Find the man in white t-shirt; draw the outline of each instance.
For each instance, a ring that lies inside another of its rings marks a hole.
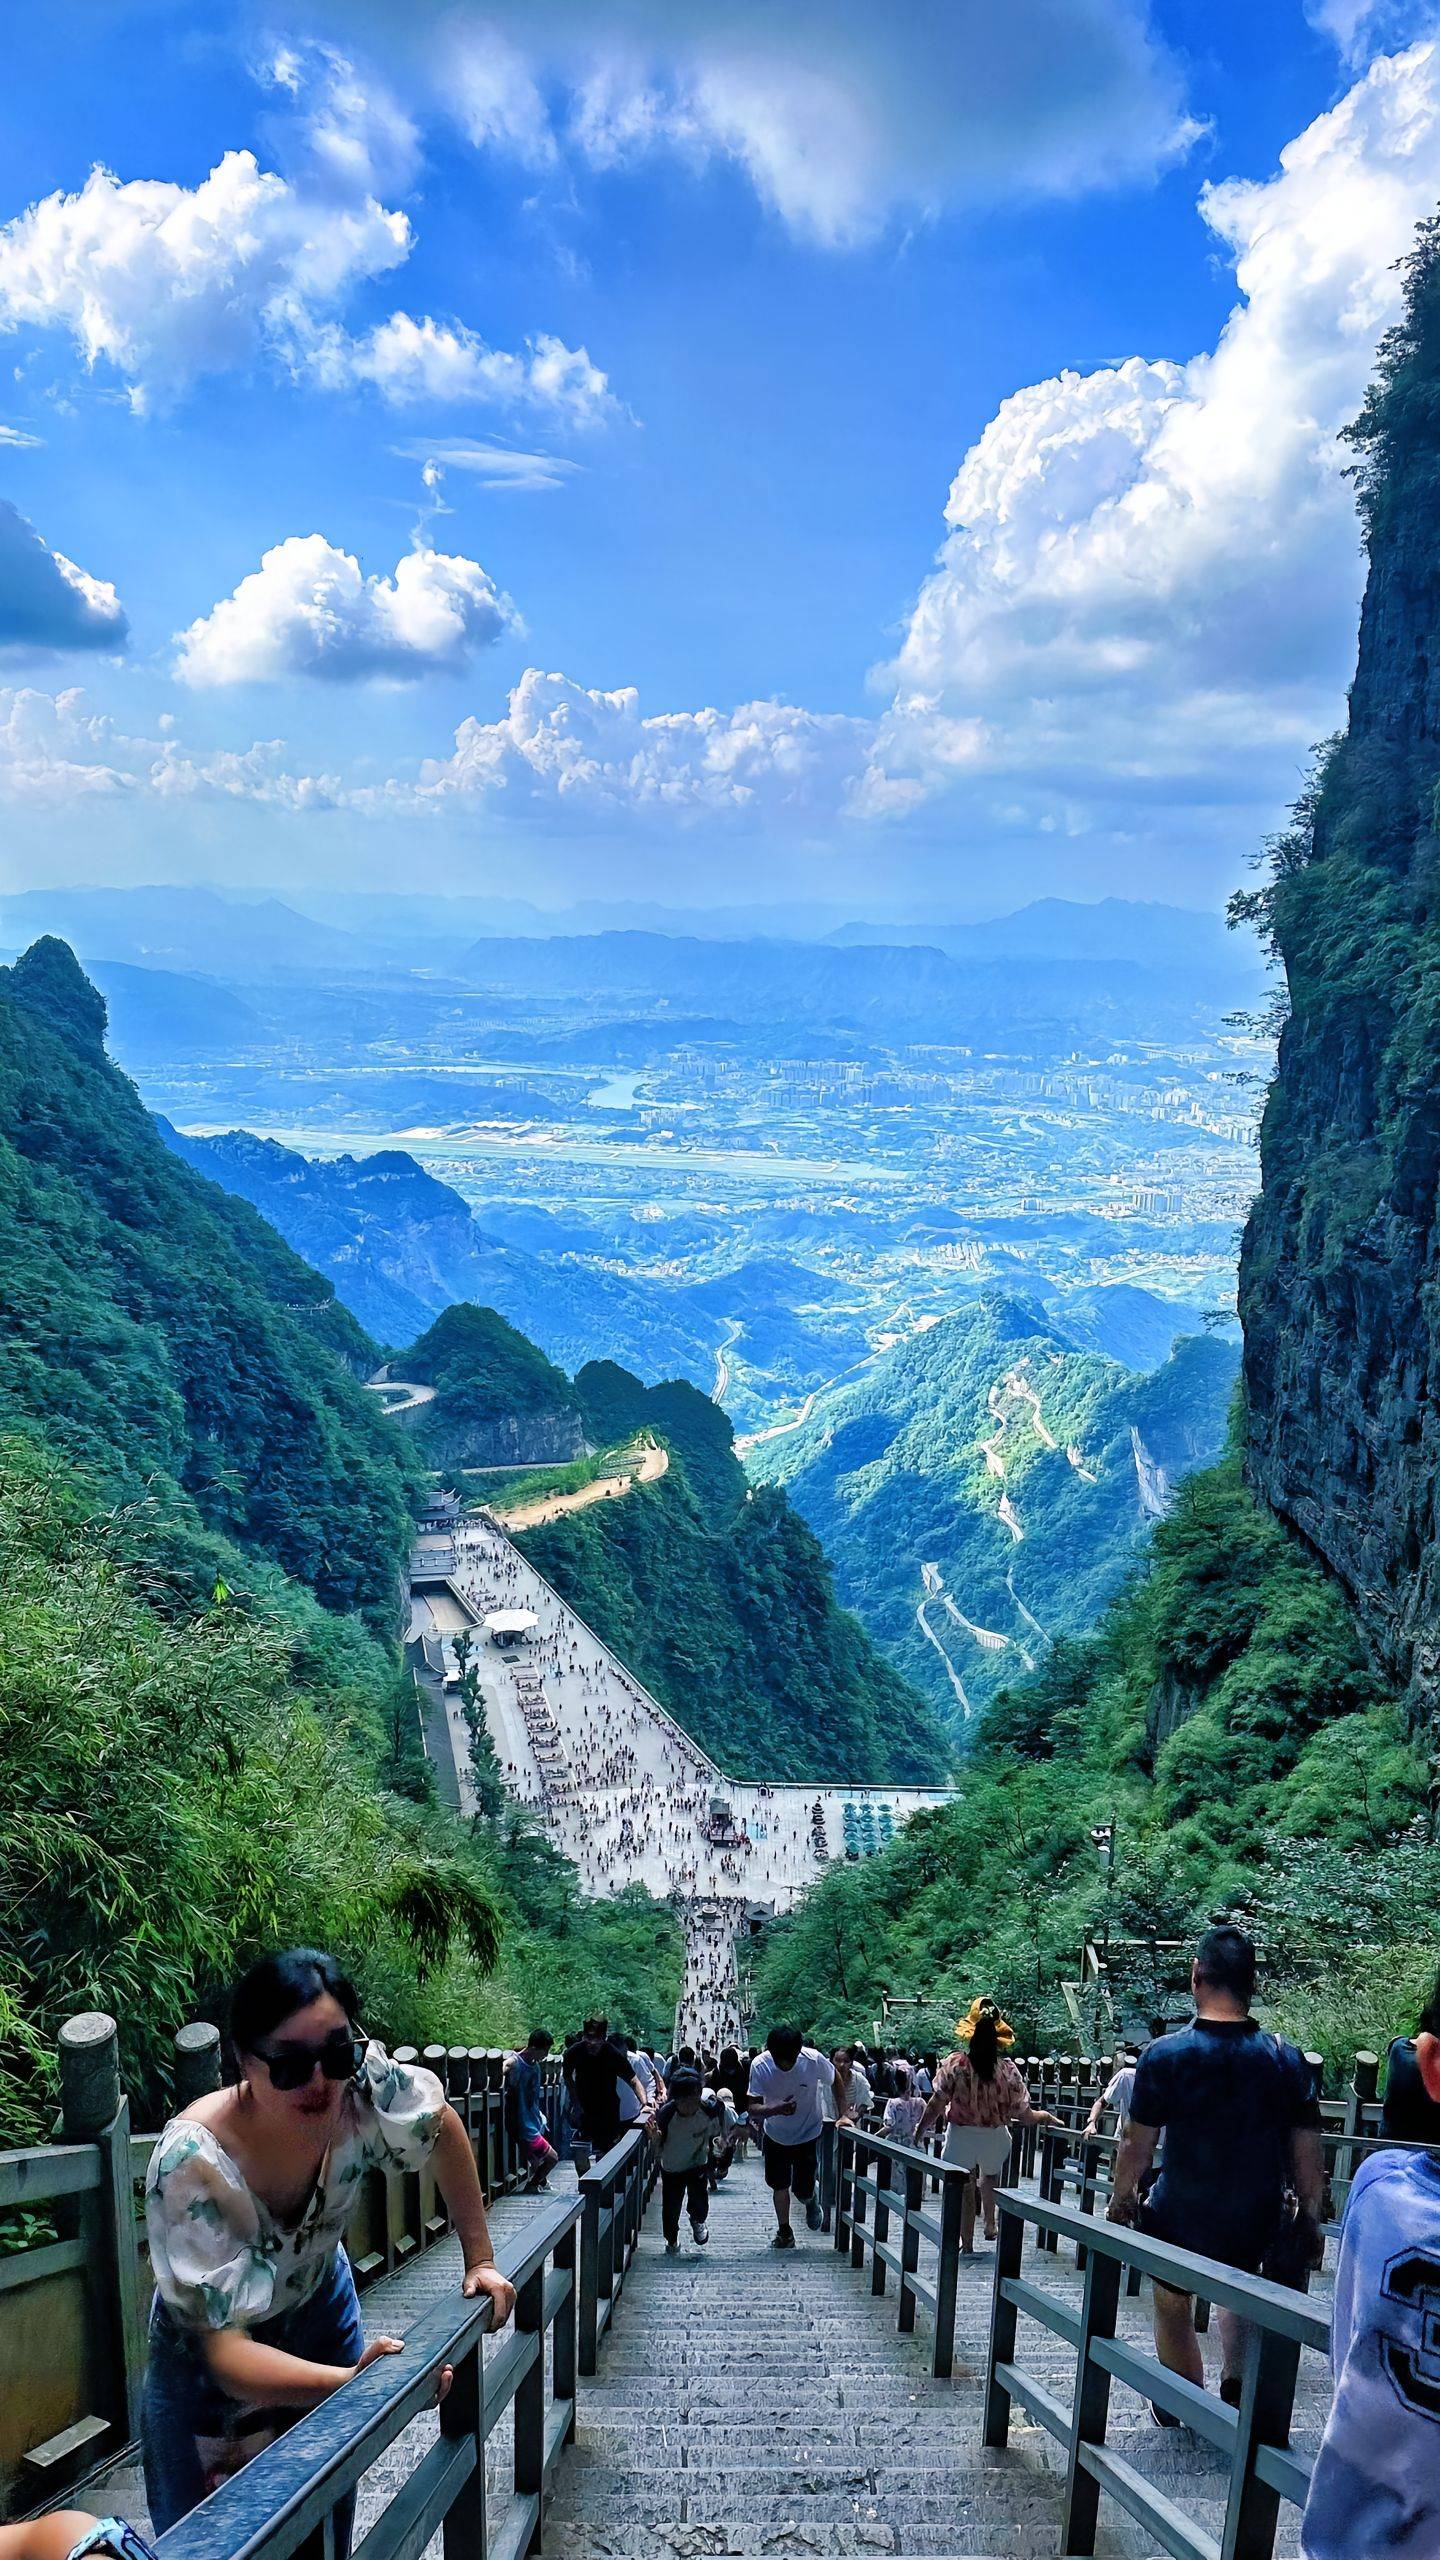
[[[791,2193],[805,2205],[808,2228],[820,2229],[822,2217],[817,2187],[818,2142],[825,2117],[824,2092],[834,2092],[834,2068],[818,2050],[805,2045],[799,2029],[782,2027],[771,2030],[765,2050],[752,2061],[748,2086],[748,2113],[762,2124],[764,2175],[774,2203],[777,2227],[772,2245],[783,2250],[795,2247],[791,2218]]]
[[[626,2035],[619,2039],[628,2054],[634,2081],[638,2086],[621,2084],[619,2091],[621,2127],[625,2131],[646,2112],[653,2112],[664,2099],[666,2092],[665,2084],[649,2054],[639,2047],[635,2038]]]
[[[1117,2118],[1117,2131],[1123,2137],[1131,2115],[1138,2058],[1133,2057],[1116,2071],[1100,2095],[1096,2097],[1089,2116],[1082,2130],[1082,2138],[1095,2135],[1099,2130],[1104,2110],[1113,2108]]]

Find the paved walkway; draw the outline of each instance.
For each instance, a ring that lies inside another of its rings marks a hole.
[[[616,1474],[592,1480],[572,1493],[544,1497],[509,1509],[491,1505],[494,1518],[508,1531],[519,1531],[546,1524],[605,1500],[623,1497],[635,1484],[657,1481],[668,1472],[669,1454],[665,1447],[657,1444],[640,1451],[635,1464]]]
[[[736,2169],[712,2202],[710,2246],[665,2256],[654,2205],[594,2381],[584,2390],[576,2451],[561,2472],[544,2546],[558,2560],[611,2560],[611,2555],[785,2554],[1046,2555],[1060,2552],[1064,2462],[1054,2441],[1017,2413],[1006,2453],[981,2444],[982,2400],[994,2277],[993,2251],[961,2264],[955,2378],[932,2380],[926,2314],[911,2340],[896,2334],[893,2279],[882,2303],[825,2236],[797,2227],[797,2250],[781,2255],[769,2246],[774,2219],[754,2160]],[[1218,2539],[1226,2482],[1220,2459],[1187,2431],[1159,2431],[1142,2402],[1115,2386],[1110,2442]],[[1021,2323],[1021,2361],[1067,2400],[1073,2384],[1074,2351],[1030,2323]],[[1153,2554],[1154,2539],[1105,2501],[1097,2552],[1114,2560]],[[1312,2451],[1329,2394],[1319,2359],[1308,2359],[1295,2445]],[[1082,2280],[1064,2260],[1027,2254],[1026,2275],[1078,2306]],[[1124,2304],[1122,2331],[1148,2343],[1149,2297]],[[1278,2553],[1296,2551],[1298,2517],[1284,2511]]]
[[[879,1847],[917,1808],[946,1800],[946,1790],[749,1784],[730,1780],[489,1520],[469,1517],[449,1537],[420,1540],[411,1570],[422,1582],[435,1631],[448,1639],[454,1598],[436,1587],[444,1574],[479,1622],[493,1609],[530,1611],[537,1623],[530,1642],[504,1653],[482,1638],[473,1648],[489,1730],[505,1784],[540,1814],[553,1841],[575,1863],[584,1892],[604,1898],[637,1881],[678,1903],[686,1927],[687,1966],[676,2034],[714,2046],[740,2037],[733,1941],[749,1900],[787,1909],[837,1855]],[[468,1741],[460,1730],[462,1804],[468,1787]]]

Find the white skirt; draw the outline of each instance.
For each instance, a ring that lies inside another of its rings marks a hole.
[[[946,2131],[943,2158],[947,2164],[955,2164],[993,2178],[999,2178],[1009,2165],[1011,2153],[1011,2131],[1005,2127],[992,2128],[951,2125]]]

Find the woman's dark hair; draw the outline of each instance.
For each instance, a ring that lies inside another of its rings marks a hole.
[[[740,2052],[732,2043],[722,2048],[719,2057],[719,2065],[721,2069],[730,2070],[737,2069],[740,2064]]]
[[[988,2082],[994,2079],[999,2057],[999,2042],[997,2016],[989,2007],[983,2009],[974,2026],[969,2045],[969,2058],[972,2070],[979,2081]]]
[[[1438,1977],[1419,2019],[1417,2031],[1440,2037],[1440,1975]]]
[[[230,2038],[236,2055],[255,2052],[259,2044],[296,2012],[327,1993],[342,2006],[352,2030],[358,2030],[360,2004],[357,1989],[329,1954],[310,1948],[296,1948],[263,1957],[243,1975],[232,1991],[230,2006]]]

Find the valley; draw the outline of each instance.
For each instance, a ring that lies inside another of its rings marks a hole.
[[[214,1039],[177,963],[191,947],[214,970],[214,922],[174,901],[167,968],[149,968],[125,959],[122,1058],[191,1161],[252,1199],[386,1340],[404,1341],[457,1296],[491,1304],[569,1369],[599,1356],[715,1389],[745,1437],[791,1421],[814,1390],[991,1288],[1039,1296],[1134,1288],[1193,1331],[1212,1310],[1233,1310],[1236,1234],[1254,1188],[1253,1086],[1267,1066],[1267,1045],[1240,1020],[1258,985],[1253,951],[1207,919],[1138,906],[1038,911],[970,930],[949,950],[600,933],[492,940],[443,954],[444,973],[424,978],[357,940],[347,971],[306,956],[303,935],[283,976],[237,910],[231,978],[252,1032],[238,1040],[217,979]],[[97,903],[93,932],[76,895],[57,903],[103,978],[123,940],[124,894]],[[20,916],[43,918],[43,898],[0,903],[0,941]],[[1063,936],[1088,915],[1089,948],[1066,961]]]

